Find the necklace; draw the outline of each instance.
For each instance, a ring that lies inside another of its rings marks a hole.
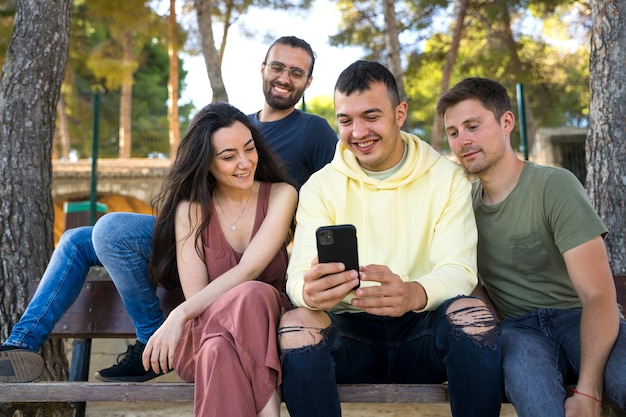
[[[252,191],[252,187],[251,187],[247,198],[243,208],[241,212],[237,218],[232,222],[230,222],[230,221],[223,208],[218,198],[214,196],[214,199],[217,203],[226,220],[227,220],[227,223],[231,223],[228,230],[232,231],[236,231],[237,230],[236,223],[240,220],[244,213],[247,207]]]

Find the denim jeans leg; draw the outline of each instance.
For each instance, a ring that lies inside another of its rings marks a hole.
[[[617,404],[622,410],[626,411],[626,320],[622,319],[620,322],[620,327],[618,337],[610,356],[606,366],[604,382],[604,391],[605,395]]]
[[[549,330],[549,335],[560,344],[567,357],[569,363],[577,377],[580,369],[580,324],[582,316],[582,310],[539,310],[539,316],[542,320],[544,329]],[[605,367],[604,382],[604,395],[611,399],[622,409],[626,409],[626,321],[621,319],[618,337]],[[552,322],[547,321],[552,318]]]
[[[76,299],[82,288],[91,266],[97,266],[101,265],[95,253],[92,242],[92,226],[85,226],[67,230],[62,236],[55,250],[43,275],[39,286],[21,319],[13,328],[11,333],[4,344],[21,347],[37,352],[58,321]]]
[[[545,313],[543,320],[536,314],[530,314],[516,319],[506,319],[500,324],[502,343],[503,367],[505,391],[509,399],[514,406],[519,417],[535,417],[541,415],[558,417],[564,415],[564,403],[566,396],[564,381],[568,366],[566,357],[558,342],[544,335],[552,330],[546,326],[552,327],[549,317]]]
[[[119,292],[125,307],[134,324],[138,342],[146,343],[154,332],[163,323],[164,318],[155,289],[148,272],[148,264],[151,256],[153,229],[155,220],[154,216],[134,213],[117,212],[107,214],[100,218],[94,227],[93,236],[93,243],[96,253],[111,277]]]
[[[281,362],[283,373],[282,394],[288,410],[291,417],[341,417],[341,410],[335,374],[335,354],[338,342],[337,332],[332,326],[324,330],[326,334],[322,341],[318,344],[301,348],[284,350],[281,354]]]
[[[442,353],[447,371],[452,415],[456,417],[499,417],[503,395],[502,388],[501,344],[495,319],[486,307],[477,307],[455,312],[453,307],[449,308],[458,298],[445,303],[437,309],[436,336],[436,342]],[[480,318],[481,322],[474,324],[453,324],[450,317],[454,314],[460,314],[465,317],[469,315]],[[464,331],[476,326],[487,329],[482,333],[471,335]],[[471,313],[473,308],[477,314]]]

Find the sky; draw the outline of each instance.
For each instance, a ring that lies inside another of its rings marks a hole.
[[[338,48],[329,46],[328,38],[337,32],[339,17],[334,4],[327,0],[316,0],[311,10],[305,13],[296,14],[279,10],[265,10],[253,9],[239,20],[229,31],[222,67],[223,77],[230,103],[247,114],[260,110],[264,101],[262,90],[261,65],[269,46],[273,40],[281,36],[294,35],[307,41],[312,47],[316,55],[312,84],[304,94],[307,101],[316,96],[332,96],[336,80],[343,69],[363,55],[361,48]],[[187,86],[181,97],[181,103],[192,101],[198,109],[211,102],[211,91],[203,56],[192,57],[184,56],[184,67],[188,72],[186,79]],[[259,34],[253,38],[244,37],[243,32],[253,29]]]

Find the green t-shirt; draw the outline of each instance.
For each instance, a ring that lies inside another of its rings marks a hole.
[[[501,317],[515,317],[534,311],[539,308],[581,308],[580,301],[568,275],[562,253],[607,232],[607,230],[591,205],[584,189],[576,177],[566,169],[542,166],[526,162],[516,186],[505,200],[491,207],[482,202],[482,185],[477,181],[473,187],[473,206],[479,232],[478,247],[478,271]]]

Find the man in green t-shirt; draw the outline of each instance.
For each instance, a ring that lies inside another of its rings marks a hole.
[[[565,169],[541,166],[520,160],[512,148],[510,134],[516,124],[507,90],[497,82],[481,78],[469,78],[457,84],[438,101],[437,112],[443,119],[450,147],[465,170],[479,179],[473,186],[473,206],[479,232],[478,247],[478,272],[500,318],[505,391],[520,417],[535,416],[599,416],[603,394],[626,410],[626,322],[620,316],[614,284],[603,239],[607,231],[591,205],[582,186],[575,176]],[[568,398],[563,384],[576,381],[575,393]],[[476,290],[486,295],[481,287]]]

